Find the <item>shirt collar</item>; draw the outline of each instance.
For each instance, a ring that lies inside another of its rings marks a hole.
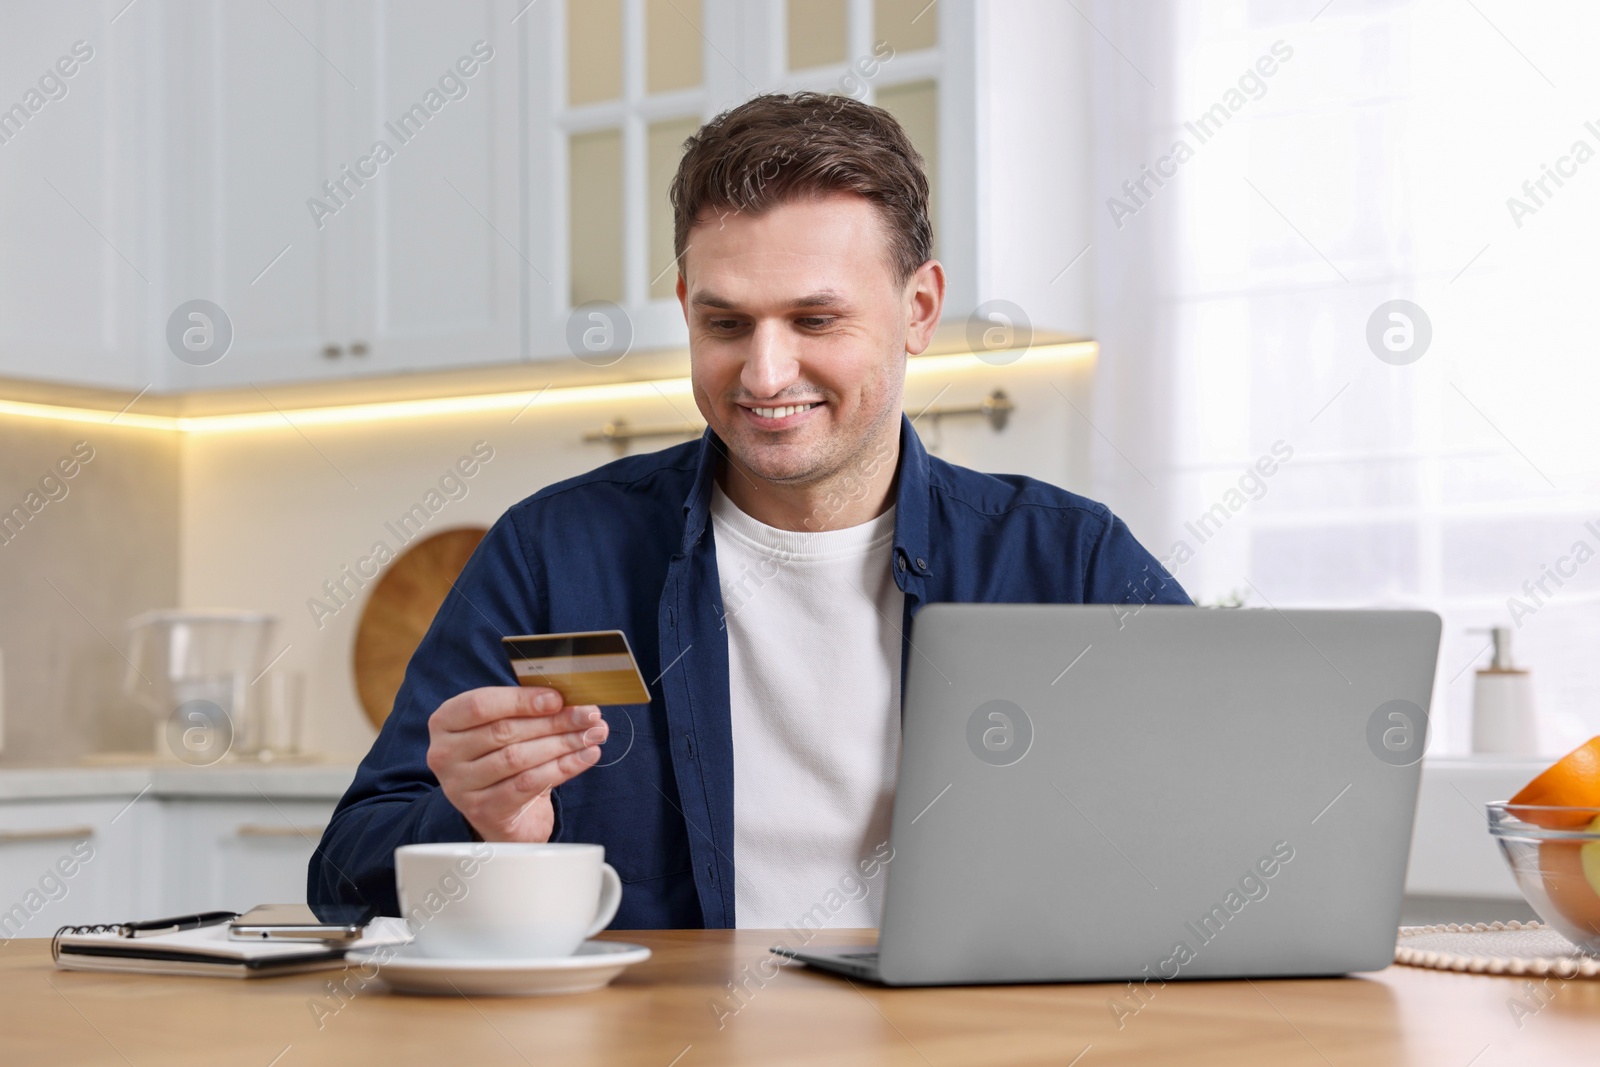
[[[900,560],[904,560],[909,573],[922,578],[930,572],[930,501],[929,458],[909,418],[902,413],[897,497],[895,547],[898,558],[894,564],[897,582],[905,589],[900,570]]]
[[[902,413],[899,446],[895,533],[895,566],[897,584],[907,573],[921,577],[929,572],[929,462],[927,454],[909,418]],[[685,555],[700,541],[709,520],[710,504],[718,460],[726,455],[726,446],[708,425],[701,438],[697,472],[693,486],[683,505],[686,518],[681,548]]]

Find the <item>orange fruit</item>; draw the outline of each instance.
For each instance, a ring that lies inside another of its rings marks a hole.
[[[1510,800],[1512,806],[1526,805],[1559,807],[1600,808],[1600,736],[1596,736],[1563,757],[1529,783]],[[1563,812],[1515,811],[1517,817],[1548,829],[1576,830],[1586,828],[1595,817],[1593,812]]]

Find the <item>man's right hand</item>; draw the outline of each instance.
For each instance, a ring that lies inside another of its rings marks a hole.
[[[548,791],[597,763],[609,728],[596,705],[563,706],[560,693],[548,687],[482,687],[456,695],[443,703],[429,718],[430,742],[426,762],[439,781],[447,798],[485,841],[545,842],[552,832],[554,815]]]

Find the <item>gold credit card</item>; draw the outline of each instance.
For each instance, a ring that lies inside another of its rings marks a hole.
[[[502,641],[521,686],[545,686],[558,690],[567,706],[644,704],[650,702],[650,695],[624,633],[619,630],[503,637]]]

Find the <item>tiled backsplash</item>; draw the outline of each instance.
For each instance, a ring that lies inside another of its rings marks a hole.
[[[87,425],[62,421],[0,418],[0,645],[5,667],[5,735],[0,765],[70,760],[92,751],[136,748],[148,743],[150,725],[121,693],[125,619],[150,607],[176,603],[178,584],[178,491],[179,443],[175,435],[109,425]]]
[[[491,525],[510,505],[553,482],[582,473],[615,458],[610,445],[583,442],[583,435],[619,417],[634,425],[675,424],[697,417],[692,398],[682,387],[633,399],[379,421],[194,433],[0,417],[0,501],[20,500],[82,440],[95,454],[10,544],[0,544],[0,648],[5,652],[8,735],[0,766],[66,760],[92,751],[141,749],[149,745],[149,720],[120,693],[126,618],[155,607],[254,609],[278,616],[278,667],[307,674],[305,747],[320,753],[359,758],[375,736],[357,701],[352,672],[353,635],[374,581],[354,578],[382,544],[391,552],[452,526]],[[911,377],[906,409],[973,404],[1000,385],[1018,404],[1004,433],[996,433],[983,418],[922,419],[917,426],[930,452],[979,469],[1029,474],[1088,493],[1090,428],[1067,402],[1088,413],[1092,360],[992,367],[973,359],[969,368]],[[648,440],[633,447],[639,451],[672,443]]]

